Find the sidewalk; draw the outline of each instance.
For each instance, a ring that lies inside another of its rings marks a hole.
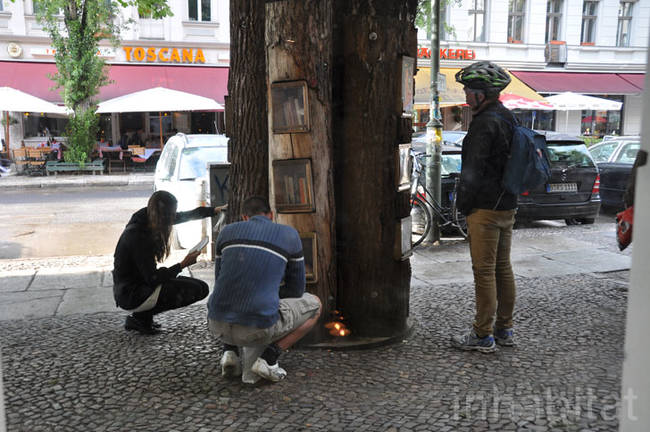
[[[153,173],[131,173],[117,173],[97,175],[85,174],[62,174],[46,176],[35,176],[13,175],[0,177],[0,188],[12,189],[66,187],[116,186],[143,185],[153,185]]]
[[[0,333],[8,431],[282,431],[492,431],[616,431],[618,409],[626,413],[619,400],[628,281],[631,251],[617,252],[613,227],[593,225],[580,229],[558,228],[541,237],[533,230],[515,230],[513,262],[518,288],[516,316],[517,348],[501,348],[494,356],[451,349],[448,337],[469,327],[473,313],[474,291],[466,242],[445,242],[442,246],[417,249],[412,258],[411,309],[415,332],[400,343],[364,351],[294,350],[283,355],[280,361],[290,374],[283,383],[250,386],[220,377],[220,347],[206,331],[206,310],[203,304],[159,315],[164,333],[149,338],[122,330],[125,313],[114,307],[110,284],[110,257],[98,257],[65,274],[55,267],[32,270],[28,264],[4,271],[0,267]],[[212,265],[201,262],[189,270],[213,287]]]

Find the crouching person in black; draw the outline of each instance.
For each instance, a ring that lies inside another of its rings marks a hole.
[[[125,330],[135,330],[143,334],[156,334],[161,326],[153,321],[153,316],[162,312],[190,305],[206,297],[209,291],[207,284],[200,280],[188,277],[178,276],[182,269],[195,263],[200,252],[189,253],[181,262],[170,267],[157,267],[170,253],[170,235],[174,224],[211,216],[219,212],[221,208],[199,207],[191,211],[177,213],[177,201],[173,195],[165,191],[158,191],[151,196],[146,207],[134,213],[120,237],[114,254],[113,287],[115,301],[117,306],[131,313],[126,319]]]

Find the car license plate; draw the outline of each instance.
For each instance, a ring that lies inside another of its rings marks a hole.
[[[547,184],[547,192],[551,193],[560,192],[577,192],[577,183],[557,183],[555,184]]]

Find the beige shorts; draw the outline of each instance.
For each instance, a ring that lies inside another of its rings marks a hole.
[[[241,346],[267,345],[282,338],[302,325],[308,320],[316,315],[321,305],[320,300],[315,296],[309,293],[305,293],[301,298],[288,298],[280,299],[279,306],[279,313],[280,317],[277,322],[270,327],[265,329],[251,327],[208,319],[208,326],[212,334],[227,344]]]

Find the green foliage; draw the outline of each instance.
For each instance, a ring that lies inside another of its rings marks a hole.
[[[66,162],[73,162],[78,163],[81,167],[86,162],[90,161],[90,156],[96,142],[96,136],[99,128],[98,119],[93,109],[88,109],[84,111],[75,112],[75,114],[70,120],[66,131],[66,135],[68,139],[68,149],[64,154]]]
[[[600,142],[602,139],[597,137],[591,136],[581,136],[582,139],[585,143],[587,147],[589,147]]]
[[[50,77],[56,83],[55,88],[61,88],[64,104],[74,112],[68,130],[68,140],[70,146],[66,160],[82,163],[86,161],[90,154],[88,142],[94,143],[97,130],[97,119],[95,115],[95,97],[102,86],[109,83],[103,59],[97,55],[100,40],[108,40],[115,48],[119,44],[120,26],[117,19],[118,7],[134,6],[147,12],[152,18],[162,18],[171,14],[171,10],[164,0],[33,0],[38,19],[50,37],[55,53],[57,73]]]
[[[431,20],[432,16],[431,11],[431,0],[420,0],[418,4],[416,19],[416,27],[425,30],[427,33],[427,39],[431,39]],[[455,28],[447,23],[445,17],[441,15],[440,23],[441,27],[446,33],[455,35]],[[444,11],[444,7],[454,4],[458,6],[462,5],[462,0],[440,0],[441,4],[441,12]]]

